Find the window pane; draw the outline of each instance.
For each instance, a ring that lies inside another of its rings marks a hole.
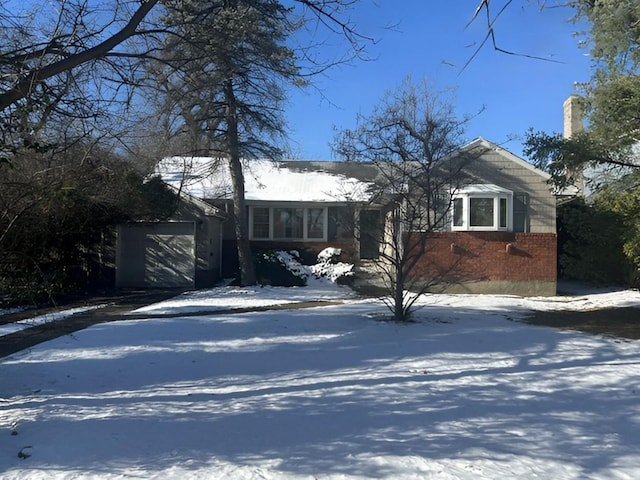
[[[499,227],[502,228],[507,228],[507,199],[505,198],[500,198],[500,210]]]
[[[457,198],[453,200],[453,226],[463,226],[463,198]]]
[[[303,208],[274,208],[274,238],[283,239],[303,239]]]
[[[494,227],[494,198],[469,198],[470,218],[470,226],[475,227]]]
[[[269,208],[253,208],[253,238],[260,239],[269,239]]]
[[[324,208],[309,208],[307,211],[307,237],[311,239],[322,239],[324,236]]]

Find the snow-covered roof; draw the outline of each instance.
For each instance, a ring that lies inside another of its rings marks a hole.
[[[242,162],[245,181],[245,199],[250,202],[371,202],[375,190],[374,183],[381,174],[380,165],[362,162],[332,161],[287,161],[252,160]],[[232,198],[232,185],[228,167],[228,162],[224,159],[209,157],[176,157],[164,158],[156,167],[156,173],[167,183],[177,189],[197,198],[211,200]],[[548,181],[550,177],[548,173],[544,172],[508,151],[480,137],[460,149],[460,152],[477,148],[497,152],[506,159],[538,175],[542,181]],[[575,192],[570,189],[552,192],[557,196],[574,196]],[[509,191],[498,192],[493,191],[488,193],[513,193]]]
[[[313,162],[297,161],[275,162],[267,160],[244,161],[245,193],[246,200],[268,201],[325,202],[366,201],[370,200],[370,188],[377,172],[369,166],[362,164],[355,165],[351,162]],[[156,172],[166,183],[195,197],[206,199],[226,199],[232,196],[231,179],[226,161],[209,157],[169,157],[162,160],[156,168]]]

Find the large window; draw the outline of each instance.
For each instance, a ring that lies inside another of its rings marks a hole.
[[[301,208],[273,208],[273,225],[274,223],[273,235],[274,239],[303,239],[303,222],[304,210]]]
[[[494,213],[495,207],[494,202],[495,204],[494,198],[488,197],[471,197],[468,199],[469,205],[469,227],[493,227],[495,224]]]
[[[495,185],[471,185],[454,194],[453,201],[452,230],[482,230],[486,231],[505,230],[513,230],[513,192]]]
[[[287,206],[259,207],[252,206],[249,211],[250,229],[250,237],[254,240],[286,240],[309,241],[321,241],[326,240],[328,227],[327,214],[327,209],[323,207],[291,207]]]
[[[325,208],[307,208],[307,238],[312,239],[318,239],[322,240],[325,236],[324,224],[325,212]]]

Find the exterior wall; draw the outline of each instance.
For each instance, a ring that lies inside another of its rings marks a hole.
[[[525,295],[556,295],[557,266],[556,262],[557,248],[557,237],[555,233],[466,232],[443,232],[431,234],[427,244],[427,251],[413,271],[413,276],[442,279],[439,290],[451,293],[493,293]]]
[[[214,285],[221,277],[221,243],[222,219],[216,216],[208,215],[203,212],[200,208],[192,203],[185,201],[180,204],[175,216],[175,219],[182,221],[192,221],[195,225],[195,287],[199,288],[210,287]]]
[[[197,288],[213,286],[220,277],[221,264],[221,257],[220,253],[221,245],[221,223],[218,218],[210,217],[205,217],[196,223],[196,260],[195,283]]]
[[[529,222],[528,231],[532,233],[556,233],[556,201],[546,177],[538,170],[524,161],[501,149],[492,149],[480,146],[478,151],[482,153],[478,158],[471,160],[464,170],[468,174],[471,183],[487,183],[494,184],[518,193],[527,193],[529,198],[528,215]]]
[[[556,200],[547,181],[547,175],[509,152],[480,138],[470,144],[469,149],[461,158],[464,179],[461,184],[493,184],[527,196],[527,214],[526,233],[500,232],[471,232],[463,231],[434,233],[426,254],[416,269],[416,275],[443,278],[442,288],[450,292],[478,292],[529,295],[553,295],[556,291]],[[319,251],[328,246],[343,249],[343,261],[358,263],[360,258],[357,218],[357,205],[329,204],[318,202],[318,206],[328,206],[329,223],[326,242],[280,241],[255,240],[251,242],[254,251],[274,249],[298,250],[306,261],[312,261]],[[222,223],[222,267],[224,277],[233,276],[237,269],[233,221]],[[273,206],[279,203],[254,200],[247,202],[251,206]],[[225,211],[231,211],[230,203],[218,205]],[[308,207],[314,203],[299,203]]]

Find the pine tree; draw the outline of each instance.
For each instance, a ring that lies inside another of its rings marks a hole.
[[[178,120],[179,127],[173,131],[190,139],[189,153],[206,155],[227,160],[233,187],[234,216],[241,285],[255,284],[256,278],[249,241],[244,194],[244,182],[243,161],[256,158],[279,159],[283,154],[286,141],[282,111],[287,85],[299,85],[302,81],[295,53],[285,43],[298,26],[290,20],[292,11],[275,0],[223,0],[215,1],[191,0],[167,4],[168,10],[164,20],[173,30],[164,40],[161,61],[154,63],[151,74],[165,95],[164,115]]]

